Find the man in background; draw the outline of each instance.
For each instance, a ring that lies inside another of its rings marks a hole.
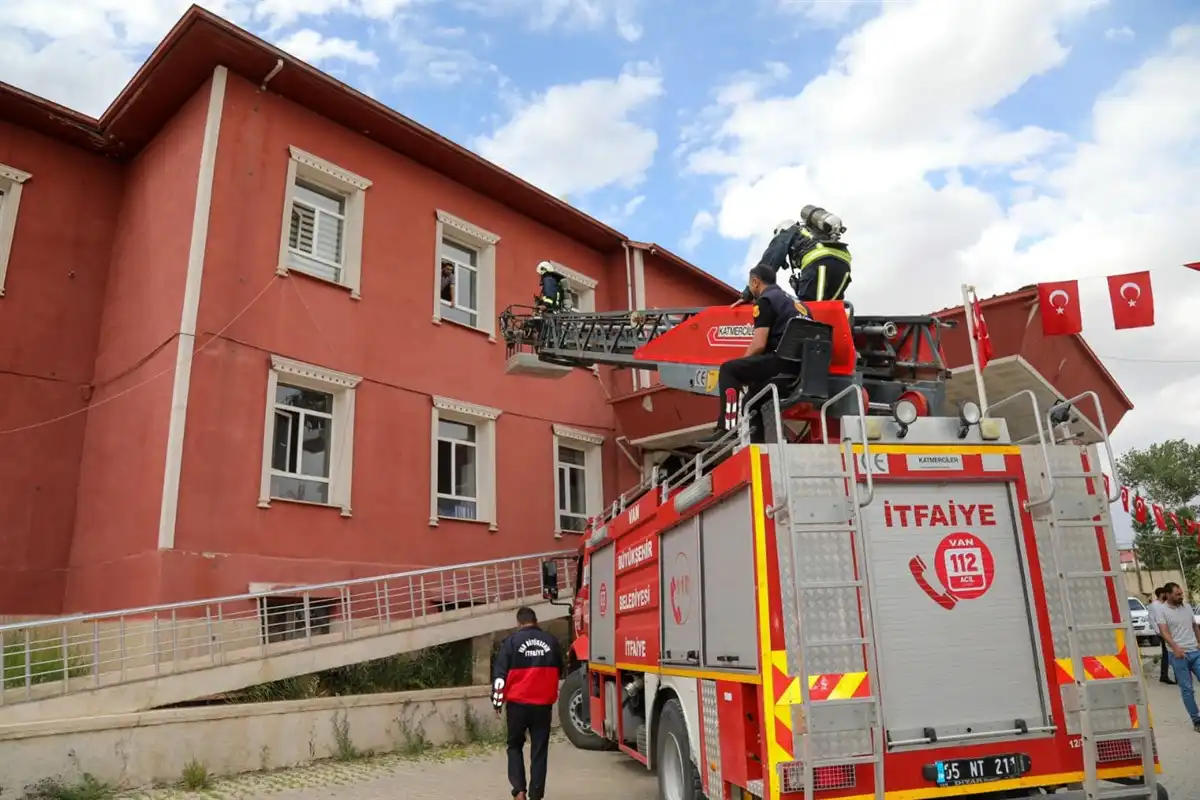
[[[493,668],[493,685],[492,702],[498,714],[507,702],[507,743],[508,773],[513,797],[519,800],[543,800],[548,762],[548,751],[554,705],[557,699],[563,664],[562,654],[557,638],[539,628],[535,612],[531,608],[521,607],[517,612],[518,629],[501,643]],[[524,758],[524,745],[527,733],[530,741],[530,770],[527,784]]]
[[[1159,609],[1159,630],[1172,655],[1172,663],[1175,679],[1179,686],[1183,703],[1190,716],[1195,731],[1200,733],[1200,713],[1194,696],[1193,676],[1200,678],[1200,643],[1197,638],[1200,631],[1196,625],[1193,608],[1184,601],[1183,592],[1178,583],[1170,582],[1163,587],[1166,593],[1166,601]]]
[[[1157,587],[1154,591],[1154,598],[1148,608],[1149,620],[1154,630],[1158,632],[1160,620],[1159,613],[1165,601],[1167,591],[1162,587]],[[1160,660],[1160,682],[1171,685],[1177,682],[1170,677],[1171,656],[1167,647],[1166,640],[1160,636],[1161,653]]]

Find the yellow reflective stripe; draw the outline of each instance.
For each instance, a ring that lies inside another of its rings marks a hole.
[[[822,264],[817,267],[817,285],[815,297],[815,300],[819,302],[824,300],[824,294],[826,278],[826,268],[824,264]]]
[[[850,279],[850,273],[848,269],[844,274],[842,281],[835,292],[831,296],[831,298],[841,297]]]
[[[818,244],[802,256],[800,267],[802,269],[817,259],[828,256],[840,259],[848,265],[851,264],[852,258],[850,252],[835,248],[832,248],[822,244]]]

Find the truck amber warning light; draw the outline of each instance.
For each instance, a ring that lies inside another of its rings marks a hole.
[[[884,503],[884,518],[886,527],[956,527],[963,526],[992,527],[996,525],[994,506],[990,504],[968,505],[957,504],[951,500],[944,504],[915,505]]]
[[[947,610],[952,610],[960,600],[976,599],[984,595],[993,584],[995,572],[995,564],[992,552],[982,540],[970,533],[957,533],[946,536],[939,544],[934,557],[936,574],[945,591],[939,593],[925,578],[926,564],[919,555],[912,558],[909,563],[910,570],[919,587],[936,603]]]

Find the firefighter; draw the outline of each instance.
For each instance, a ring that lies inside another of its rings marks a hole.
[[[822,208],[809,205],[802,209],[800,222],[785,219],[775,227],[772,238],[758,263],[777,271],[792,269],[789,281],[798,300],[807,302],[816,301],[842,300],[851,280],[851,255],[847,246],[839,240],[845,229],[840,218]],[[743,300],[749,303],[750,299],[748,286],[743,293]]]
[[[508,774],[513,797],[519,800],[542,800],[545,789],[549,741],[554,704],[557,699],[560,679],[563,668],[563,658],[557,638],[539,628],[535,611],[523,606],[517,612],[518,629],[501,643],[493,667],[493,685],[492,702],[498,715],[507,702],[507,742]],[[530,740],[530,772],[527,784],[523,750],[527,732]]]
[[[719,402],[717,430],[706,439],[712,441],[721,437],[735,424],[741,392],[751,385],[764,383],[787,370],[775,354],[789,320],[802,314],[807,316],[807,309],[777,285],[775,271],[761,263],[750,270],[747,289],[754,299],[753,319],[754,323],[753,338],[742,357],[730,360],[720,366],[718,376],[718,392]]]
[[[555,265],[548,261],[542,261],[537,266],[537,271],[540,277],[539,282],[539,291],[536,301],[537,310],[547,313],[551,313],[564,310],[567,290],[566,278],[556,270]]]

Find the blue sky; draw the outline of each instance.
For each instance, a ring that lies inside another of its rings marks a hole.
[[[856,267],[852,301],[869,313],[916,313],[959,303],[961,282],[974,283],[985,296],[1042,280],[1081,279],[1086,337],[1137,405],[1114,437],[1118,450],[1173,436],[1200,437],[1200,333],[1192,320],[1200,295],[1200,277],[1177,266],[1200,258],[1200,102],[1200,4],[1187,0],[713,0],[700,4],[675,0],[211,0],[202,4],[588,211],[635,239],[658,242],[731,283],[739,283],[775,223],[810,203],[828,206],[845,218]],[[0,78],[85,112],[99,114],[188,5],[184,0],[0,0]],[[1104,275],[1151,268],[1159,323],[1154,328],[1115,332],[1107,306]]]

